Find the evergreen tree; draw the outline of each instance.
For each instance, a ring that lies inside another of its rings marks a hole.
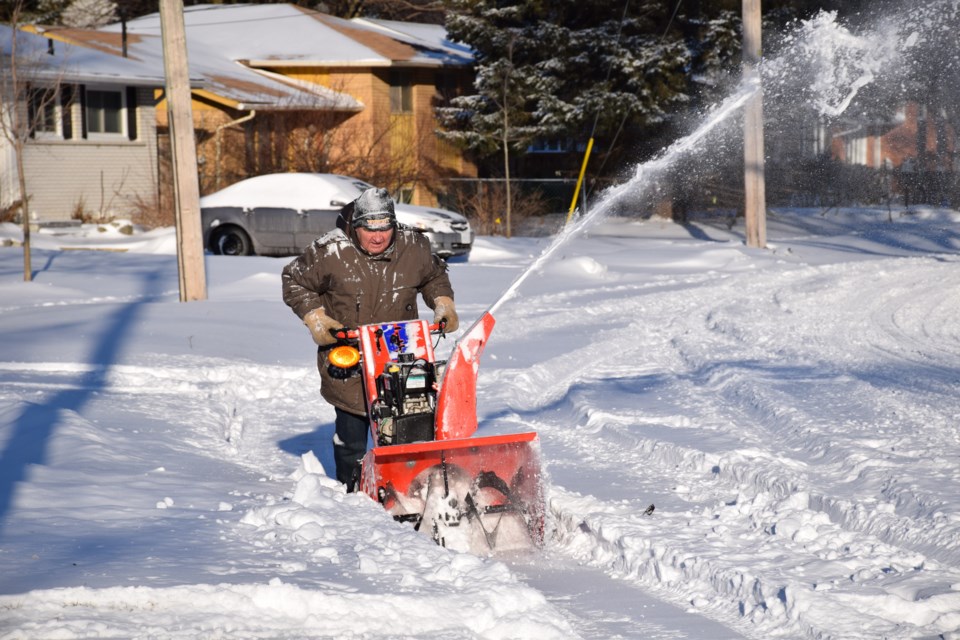
[[[440,134],[484,155],[499,150],[506,139],[513,149],[521,152],[533,140],[611,138],[626,125],[629,131],[649,133],[667,124],[690,106],[705,87],[718,92],[724,67],[739,61],[739,15],[714,8],[711,15],[696,2],[695,11],[679,12],[674,0],[598,0],[588,3],[576,0],[448,0],[447,29],[451,39],[467,44],[475,51],[477,76],[473,91],[437,111],[445,130]],[[503,135],[505,121],[509,123],[507,134]]]

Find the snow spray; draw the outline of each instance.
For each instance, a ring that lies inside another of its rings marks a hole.
[[[557,235],[552,243],[519,275],[505,292],[489,309],[491,315],[505,302],[513,297],[521,284],[573,237],[602,217],[618,202],[626,195],[634,196],[646,186],[653,183],[653,179],[663,171],[671,166],[675,160],[692,150],[716,127],[746,103],[760,88],[759,81],[754,80],[743,84],[735,94],[729,97],[718,107],[711,112],[703,124],[691,134],[678,140],[653,159],[637,166],[632,177],[624,183],[614,186],[605,191],[598,205],[563,228]]]
[[[911,65],[905,64],[904,53],[923,42],[925,32],[943,30],[953,22],[944,16],[956,16],[960,0],[939,0],[922,8],[915,7],[906,15],[886,15],[880,24],[874,25],[863,34],[855,34],[838,22],[836,12],[823,12],[809,21],[800,22],[794,29],[780,37],[780,54],[774,59],[762,61],[759,69],[762,80],[745,80],[734,93],[708,114],[703,123],[692,133],[674,143],[651,160],[637,165],[630,180],[605,190],[597,205],[561,230],[550,245],[522,272],[490,308],[491,314],[515,295],[521,284],[575,236],[600,219],[627,196],[636,197],[655,184],[660,176],[680,159],[697,149],[707,135],[742,107],[763,87],[766,110],[769,104],[771,114],[802,106],[826,120],[838,117],[846,112],[861,91],[882,76],[890,82],[901,82]]]

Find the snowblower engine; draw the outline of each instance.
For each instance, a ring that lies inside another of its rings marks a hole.
[[[376,379],[377,398],[371,403],[371,411],[379,424],[378,446],[384,446],[433,440],[436,403],[436,383],[437,377],[435,364],[409,353],[400,353],[396,360],[384,364],[384,371]]]

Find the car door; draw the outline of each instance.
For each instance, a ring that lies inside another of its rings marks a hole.
[[[323,235],[336,227],[336,222],[340,212],[339,209],[313,209],[304,211],[298,213],[298,226],[296,234],[296,245],[300,251],[305,248],[318,237]]]
[[[248,228],[252,230],[253,235],[261,253],[286,252],[291,252],[296,249],[295,235],[298,222],[297,211],[289,208],[271,207],[257,207],[249,211]]]

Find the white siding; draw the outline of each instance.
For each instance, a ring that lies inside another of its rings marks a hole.
[[[79,104],[73,104],[71,121],[75,140],[40,139],[31,141],[25,151],[25,170],[32,217],[41,222],[68,220],[81,205],[86,213],[111,218],[132,216],[137,198],[150,203],[156,198],[158,182],[156,136],[156,121],[152,89],[138,89],[137,139],[133,141],[118,135],[115,140],[93,139],[80,139],[82,116]]]

